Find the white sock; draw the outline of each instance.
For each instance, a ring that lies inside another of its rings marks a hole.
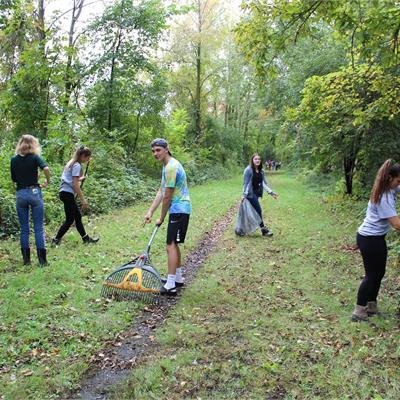
[[[176,270],[175,281],[181,283],[183,283],[184,280],[182,274],[182,267],[178,267]]]
[[[167,281],[164,287],[169,290],[175,287],[175,275],[168,274],[167,277]]]

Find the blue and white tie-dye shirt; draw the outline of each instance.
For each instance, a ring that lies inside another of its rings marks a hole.
[[[161,188],[163,196],[165,192],[165,188],[174,188],[174,191],[169,210],[169,213],[179,213],[190,214],[192,209],[189,193],[185,171],[180,162],[175,159],[171,157],[168,163],[164,166],[162,171]]]

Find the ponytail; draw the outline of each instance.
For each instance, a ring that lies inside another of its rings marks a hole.
[[[375,180],[371,193],[370,197],[370,201],[375,204],[380,203],[383,193],[390,189],[390,178],[400,177],[400,164],[396,163],[391,159],[387,159],[382,165],[378,171]]]
[[[80,157],[85,156],[85,157],[90,156],[91,156],[92,152],[91,151],[88,147],[82,145],[78,147],[74,153],[73,157],[69,161],[66,165],[65,170],[72,168],[73,165],[77,162],[79,162]]]

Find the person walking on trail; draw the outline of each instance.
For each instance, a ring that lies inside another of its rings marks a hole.
[[[169,217],[167,230],[166,247],[168,262],[168,272],[167,279],[162,280],[164,284],[161,288],[160,292],[162,295],[173,296],[177,294],[177,287],[182,287],[184,284],[182,273],[181,255],[179,244],[184,243],[192,208],[190,199],[185,171],[179,161],[172,157],[167,141],[161,138],[156,138],[151,143],[151,150],[155,159],[163,163],[161,185],[149,209],[144,218],[146,223],[150,223],[153,214],[161,203],[161,212],[160,217],[156,220],[156,225],[161,225],[169,211]]]
[[[278,197],[268,185],[262,167],[262,161],[261,157],[257,152],[251,156],[249,165],[245,168],[243,176],[243,196],[242,200],[247,199],[251,204],[261,218],[260,228],[263,236],[271,237],[273,234],[264,224],[262,215],[262,211],[259,200],[263,195],[264,188],[270,196],[271,195],[275,200]]]
[[[387,247],[385,239],[386,234],[393,228],[400,231],[400,218],[396,210],[396,193],[400,191],[400,164],[394,163],[391,159],[387,159],[383,164],[378,171],[371,193],[364,221],[358,229],[357,236],[357,244],[362,256],[365,271],[365,275],[359,287],[357,297],[357,302],[352,315],[352,321],[367,321],[368,317],[378,314],[377,298],[382,280],[385,274],[387,258]]]
[[[77,229],[84,243],[95,243],[100,239],[90,237],[86,232],[82,222],[82,216],[76,200],[76,195],[80,200],[82,209],[86,211],[89,207],[88,203],[81,189],[81,184],[85,178],[82,168],[82,164],[89,162],[92,153],[88,147],[80,146],[75,152],[71,160],[66,164],[61,177],[61,185],[59,193],[59,198],[64,204],[65,220],[59,229],[56,235],[52,240],[52,245],[59,245],[62,238],[74,222]]]
[[[39,265],[43,266],[47,264],[44,230],[44,207],[42,193],[42,188],[46,188],[50,181],[50,171],[48,165],[40,156],[40,145],[38,139],[30,134],[22,135],[16,146],[15,155],[11,158],[10,167],[12,181],[16,183],[16,207],[18,218],[20,225],[20,242],[23,259],[23,265],[27,265],[31,263],[29,235],[30,233],[29,218],[30,212],[33,220],[35,240]],[[38,169],[42,170],[46,178],[45,181],[39,184],[39,179]]]

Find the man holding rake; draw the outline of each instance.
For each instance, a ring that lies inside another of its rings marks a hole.
[[[190,214],[192,208],[187,184],[186,173],[179,161],[172,157],[167,140],[158,137],[151,142],[151,150],[155,159],[159,161],[163,164],[161,185],[149,209],[144,218],[146,223],[150,223],[154,212],[161,203],[161,214],[156,222],[157,226],[162,224],[169,211],[169,217],[167,231],[166,249],[168,260],[168,274],[167,279],[163,279],[164,284],[161,288],[160,292],[162,295],[173,296],[177,295],[177,287],[182,287],[184,283],[182,275],[181,258],[181,254],[179,244],[184,242],[189,222]]]

